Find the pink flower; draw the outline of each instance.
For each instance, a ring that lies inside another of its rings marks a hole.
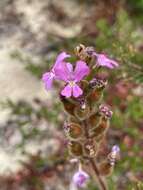
[[[112,148],[112,153],[118,154],[120,151],[120,149],[118,145],[114,145]]]
[[[87,183],[87,182],[89,179],[89,175],[85,172],[81,170],[81,171],[76,172],[74,175],[72,180],[75,186],[79,188],[85,187]]]
[[[76,66],[74,70],[72,64],[68,63],[61,65],[61,64],[57,67],[55,68],[55,72],[59,79],[65,81],[67,83],[65,87],[61,92],[61,95],[66,97],[68,98],[72,96],[77,97],[78,97],[83,94],[83,92],[81,88],[79,87],[77,83],[82,80],[85,76],[89,74],[89,68],[86,64],[85,62],[81,61],[77,61],[76,64]]]
[[[99,113],[106,117],[107,118],[109,118],[109,120],[112,116],[113,112],[105,105],[100,105],[99,108]]]
[[[57,56],[57,57],[56,61],[50,72],[48,72],[44,73],[42,77],[42,81],[45,83],[45,87],[47,90],[51,89],[53,82],[54,79],[58,79],[58,77],[55,73],[55,69],[56,67],[60,67],[65,64],[64,59],[70,57],[70,55],[66,54],[68,53],[63,52],[61,53]]]
[[[117,62],[109,58],[104,54],[98,54],[95,52],[92,54],[97,57],[97,66],[101,66],[108,67],[110,69],[112,69],[119,66]]]
[[[120,149],[118,145],[114,145],[112,148],[111,152],[108,157],[111,165],[114,166],[115,163],[117,159],[120,154]]]

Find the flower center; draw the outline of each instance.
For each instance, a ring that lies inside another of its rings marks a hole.
[[[75,85],[75,81],[69,81],[69,83],[70,87],[76,86]]]

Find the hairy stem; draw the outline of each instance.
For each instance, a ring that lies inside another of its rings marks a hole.
[[[93,158],[88,158],[88,159],[95,174],[96,178],[97,179],[100,186],[101,190],[107,190],[106,186],[100,175],[98,168],[96,165],[96,164]],[[87,126],[88,128],[88,125],[85,119],[83,122],[84,129],[85,131],[85,135],[88,140],[89,137],[88,130]]]
[[[107,190],[106,186],[100,175],[99,171],[93,158],[89,158],[90,163],[94,172],[95,172],[96,178],[97,179],[100,186],[102,190]]]

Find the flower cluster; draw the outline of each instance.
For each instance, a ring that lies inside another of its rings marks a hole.
[[[70,57],[70,55],[65,52],[63,52],[58,55],[54,65],[50,71],[44,74],[43,75],[42,79],[45,84],[45,86],[47,90],[51,89],[53,82],[54,78],[56,80],[61,80],[65,82],[67,84],[61,92],[61,96],[62,95],[68,98],[72,96],[76,98],[82,95],[83,93],[83,91],[80,87],[78,83],[85,77],[90,74],[90,69],[86,62],[79,60],[75,63],[75,68],[72,67],[74,66],[70,63],[65,61],[65,59]],[[108,58],[106,55],[102,54],[97,54],[96,52],[92,52],[91,56],[96,56],[97,58],[97,63],[94,65],[98,66],[102,66],[110,68],[108,69],[113,69],[114,67],[118,67],[118,63],[117,62],[113,60]]]
[[[85,62],[83,61],[77,61],[76,64],[75,69],[74,69],[72,64],[68,62],[65,62],[65,58],[70,57],[70,55],[69,55],[64,52],[63,52],[59,54],[53,67],[50,72],[45,73],[42,78],[43,82],[45,83],[46,89],[50,89],[52,85],[54,79],[65,81],[66,85],[62,91],[61,90],[61,95],[62,95],[68,98],[72,96],[76,98],[83,94],[83,92],[81,88],[79,87],[78,82],[80,82],[83,78],[89,74],[89,68]]]
[[[107,80],[100,77],[99,73],[96,77],[95,73],[100,72],[100,67],[105,67],[111,69],[118,67],[118,63],[115,61],[109,58],[104,54],[96,52],[93,47],[86,47],[81,44],[75,48],[75,54],[77,58],[76,62],[72,64],[67,59],[71,57],[70,55],[65,52],[63,52],[58,55],[54,65],[49,72],[45,73],[42,78],[43,81],[47,90],[51,89],[54,80],[64,81],[65,85],[60,92],[60,99],[64,107],[64,110],[68,113],[68,117],[63,128],[66,136],[68,140],[67,146],[70,154],[74,160],[78,160],[79,165],[88,165],[94,171],[97,181],[101,188],[105,190],[107,189],[105,184],[101,177],[108,175],[112,172],[113,168],[118,156],[119,152],[119,147],[115,145],[107,156],[103,161],[96,164],[95,160],[99,152],[102,142],[106,135],[113,112],[111,111],[109,107],[101,103],[103,96],[103,92],[107,84]],[[72,179],[72,183],[78,188],[85,187],[89,179],[89,174],[88,174],[80,168],[74,175]]]

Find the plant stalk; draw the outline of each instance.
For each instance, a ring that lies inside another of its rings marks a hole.
[[[100,175],[98,168],[96,165],[96,164],[93,158],[88,158],[89,161],[95,174],[96,178],[97,179],[100,186],[100,189],[103,190],[107,190],[106,186]],[[88,130],[87,126],[88,128],[87,123],[85,119],[83,122],[84,129],[85,131],[85,135],[88,140],[89,137]]]

